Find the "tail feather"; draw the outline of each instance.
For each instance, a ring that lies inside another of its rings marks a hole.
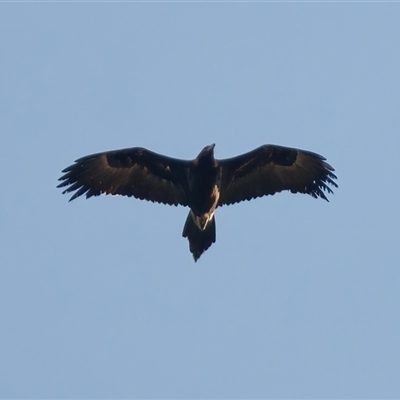
[[[184,226],[182,236],[188,238],[190,251],[193,255],[195,261],[197,261],[200,257],[216,240],[216,228],[215,219],[213,216],[211,221],[207,227],[202,231],[194,222],[190,211],[189,213]]]

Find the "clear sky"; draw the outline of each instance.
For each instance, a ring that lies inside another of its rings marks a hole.
[[[400,397],[400,230],[399,226],[400,68],[400,3],[268,3],[190,2],[186,3],[42,2],[0,4],[0,134],[1,138],[0,257],[0,397],[165,398]],[[280,194],[216,210],[217,241],[195,265],[181,232],[188,210],[121,197],[103,196],[71,202],[56,186],[61,170],[83,155],[138,145],[173,157],[193,159],[205,145],[215,143],[216,158],[231,157],[268,143],[308,149],[324,155],[337,171],[339,187],[327,202],[304,195]]]

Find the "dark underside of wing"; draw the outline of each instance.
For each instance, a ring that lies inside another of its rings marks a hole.
[[[230,204],[283,191],[288,190],[294,193],[306,193],[316,198],[320,197],[328,201],[324,192],[333,193],[329,185],[337,187],[335,180],[337,178],[333,173],[334,169],[329,164],[325,162],[325,158],[315,153],[286,147],[271,145],[264,145],[248,153],[232,158],[219,161],[221,169],[221,180],[219,205]]]
[[[63,170],[64,174],[60,179],[61,183],[57,187],[67,187],[62,193],[75,192],[70,201],[84,194],[87,198],[103,194],[108,194],[130,196],[145,200],[173,205],[187,205],[187,186],[186,169],[189,162],[164,156],[142,148],[131,148],[95,154],[78,159],[74,164]]]

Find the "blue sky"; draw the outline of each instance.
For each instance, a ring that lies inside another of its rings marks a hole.
[[[2,195],[0,199],[0,397],[167,398],[400,397],[400,294],[399,205],[400,88],[399,3],[201,3],[73,3],[0,3],[0,115]],[[71,202],[55,188],[62,169],[83,155],[137,145],[174,157],[191,159],[210,143],[216,143],[216,158],[230,157],[269,143],[308,149],[324,155],[336,169],[339,186],[329,203],[306,196],[284,193],[216,210],[217,241],[195,265],[181,233],[188,210],[120,197],[104,196]]]

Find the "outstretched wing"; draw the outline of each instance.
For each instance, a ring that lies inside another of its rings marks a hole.
[[[57,187],[69,186],[62,193],[75,192],[70,201],[86,193],[86,198],[99,195],[103,193],[107,194],[131,196],[144,200],[173,205],[187,205],[187,176],[186,171],[190,161],[181,160],[168,157],[152,152],[143,148],[130,148],[90,155],[76,160],[74,164],[63,170],[65,174],[58,180],[62,181]]]
[[[293,193],[306,193],[316,198],[320,197],[328,201],[324,192],[333,193],[329,185],[337,187],[334,181],[337,177],[333,174],[334,169],[326,162],[324,157],[312,152],[296,149],[273,145],[264,145],[248,153],[232,158],[219,161],[221,172],[220,194],[219,205],[230,204],[266,195],[270,195],[285,190],[289,190]]]

